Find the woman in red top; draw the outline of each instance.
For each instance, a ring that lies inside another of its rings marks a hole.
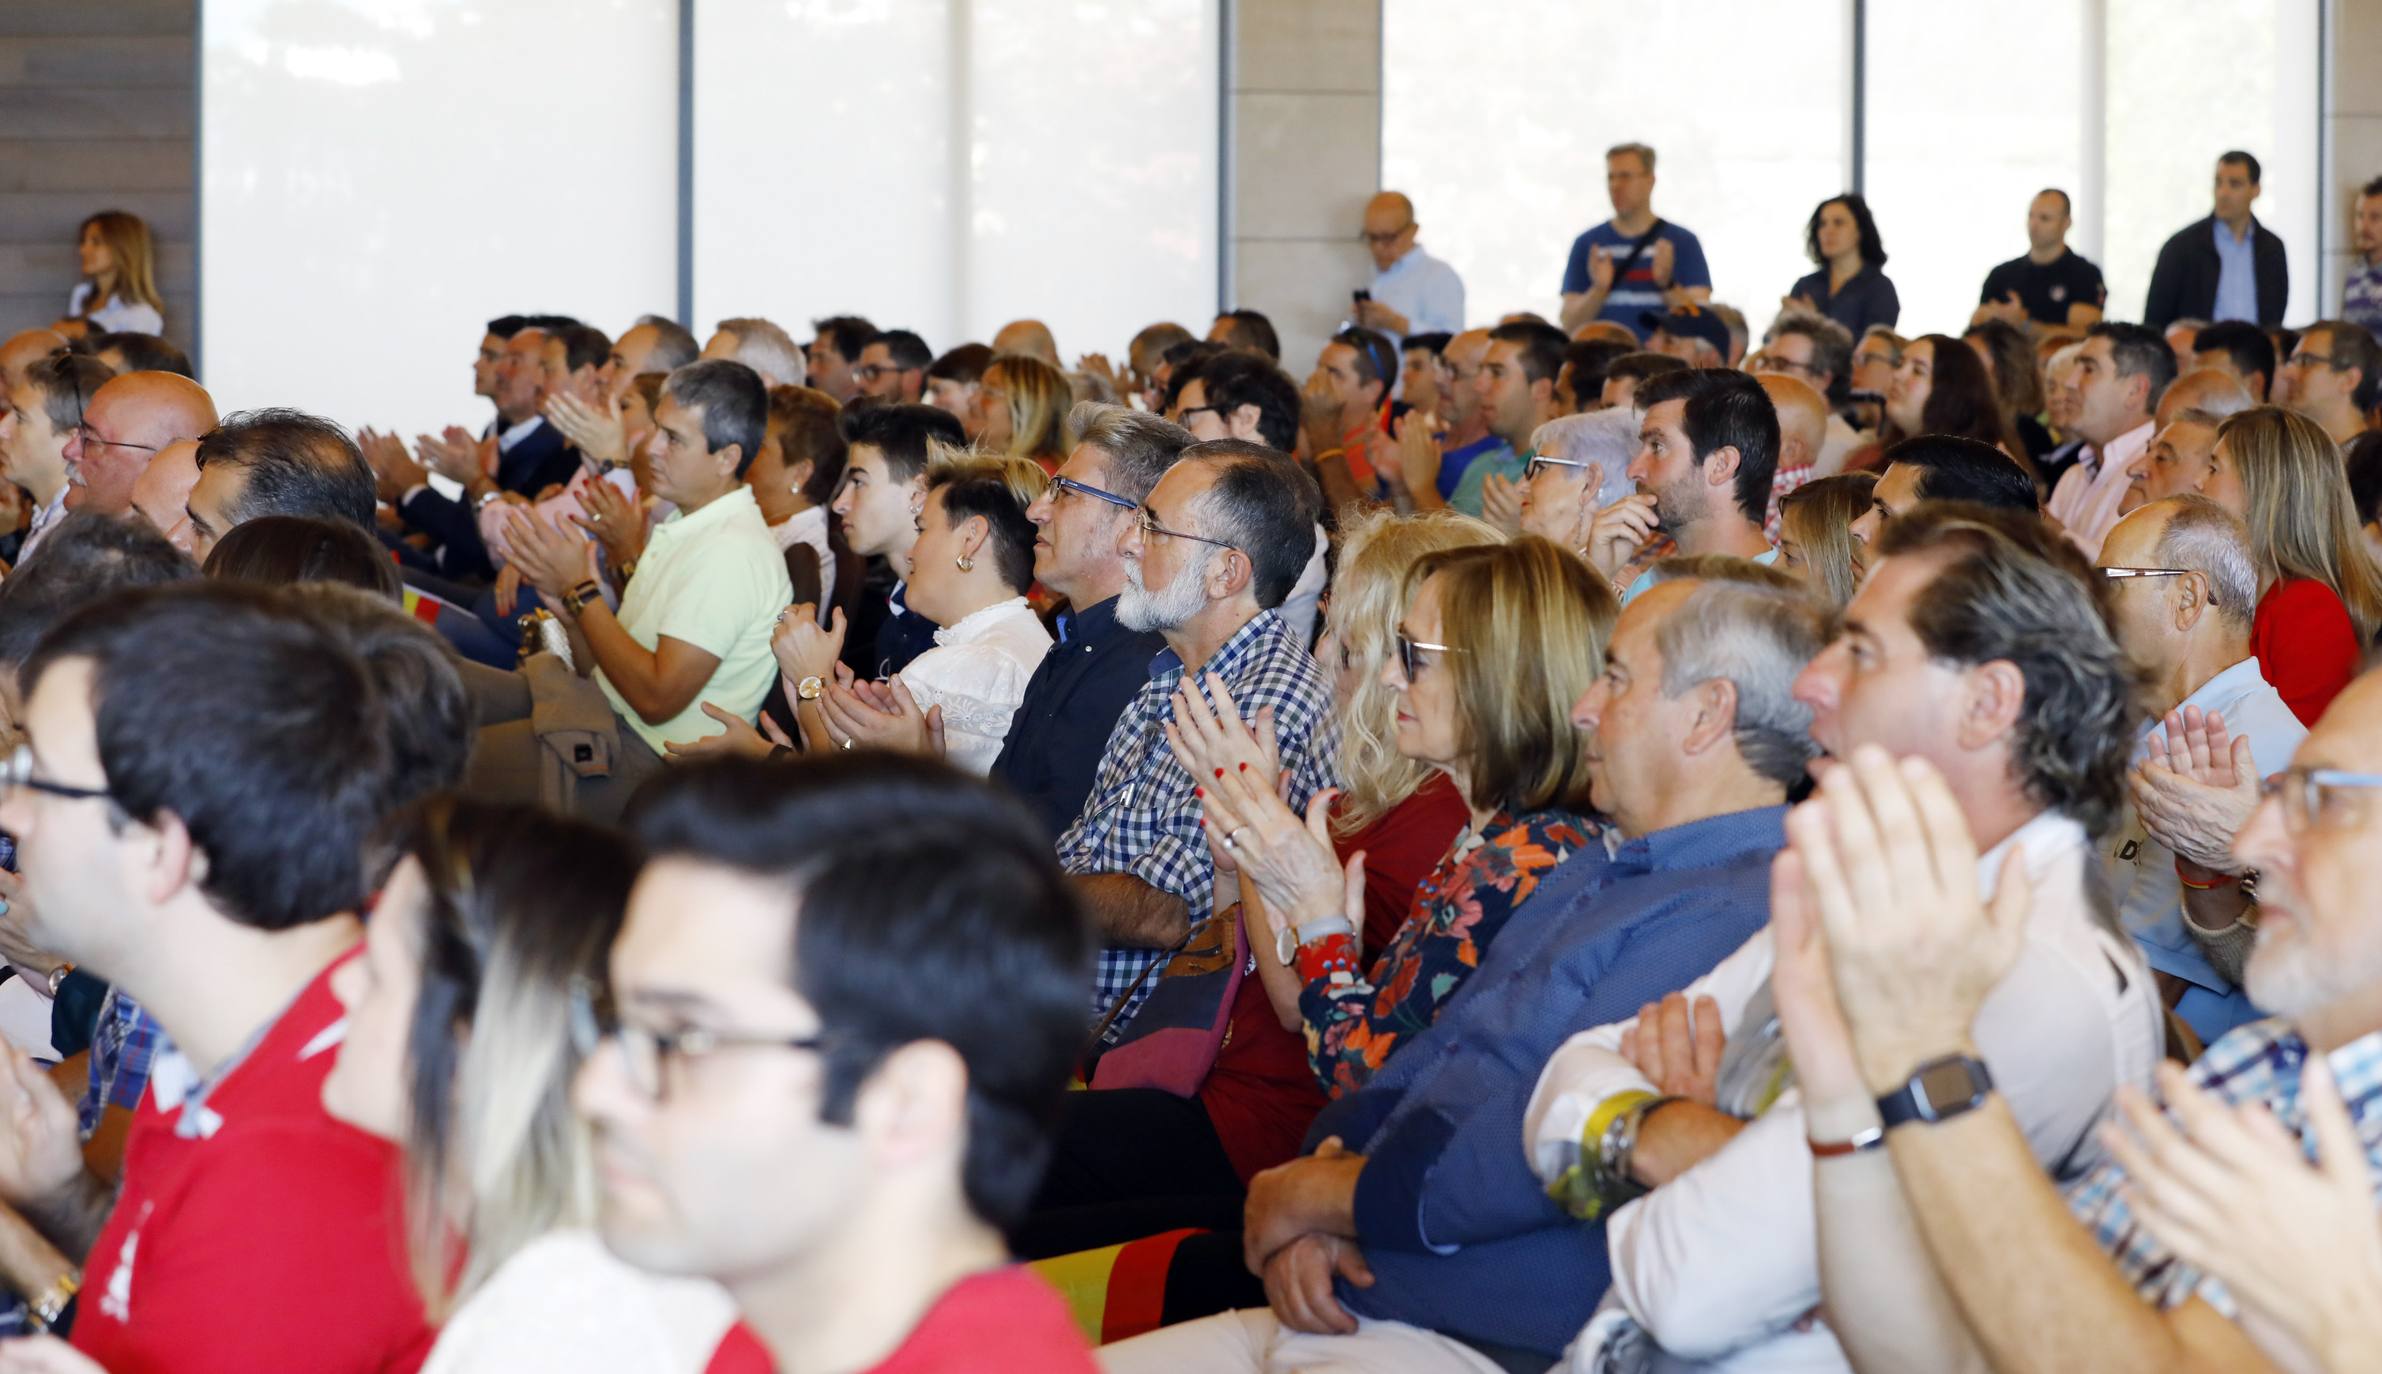
[[[1297,1154],[1308,1125],[1325,1100],[1308,1062],[1292,992],[1286,1019],[1262,976],[1272,955],[1272,934],[1260,923],[1245,923],[1249,950],[1215,1062],[1194,1098],[1148,1088],[1100,1089],[1071,1097],[1057,1150],[1032,1216],[1011,1238],[1020,1255],[1047,1256],[1113,1244],[1178,1226],[1237,1226],[1246,1179]],[[1404,518],[1379,513],[1345,527],[1319,657],[1335,676],[1339,773],[1347,784],[1335,800],[1334,837],[1350,853],[1368,850],[1365,928],[1383,941],[1404,920],[1415,891],[1465,822],[1465,803],[1432,768],[1399,755],[1394,739],[1395,698],[1377,683],[1382,664],[1393,657],[1406,570],[1428,553],[1496,542],[1492,527],[1452,513]],[[1216,911],[1241,924],[1229,851],[1219,851]],[[1233,761],[1258,760],[1253,737]],[[1272,763],[1255,764],[1271,778]]]
[[[2355,673],[2382,622],[2382,572],[2366,548],[2337,446],[2314,420],[2276,407],[2259,407],[2231,417],[2219,428],[2210,468],[2199,491],[2245,520],[2264,592],[2254,615],[2252,643],[2261,671],[2304,724],[2312,725]]]

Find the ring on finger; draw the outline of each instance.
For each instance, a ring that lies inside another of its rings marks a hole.
[[[1248,831],[1249,827],[1244,825],[1232,829],[1226,836],[1226,844],[1228,848],[1237,848],[1238,836]]]

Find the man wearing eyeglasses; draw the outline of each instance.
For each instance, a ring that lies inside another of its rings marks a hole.
[[[853,375],[860,394],[875,400],[903,404],[919,404],[925,381],[925,373],[935,356],[919,335],[904,328],[881,332],[862,347]]]
[[[1001,1230],[1024,1214],[1050,1153],[1052,1125],[1078,1052],[1091,933],[1034,824],[996,790],[926,760],[862,750],[789,769],[735,758],[675,769],[648,794],[636,829],[650,859],[634,886],[603,990],[582,992],[573,1027],[586,1055],[573,1096],[593,1132],[599,1177],[598,1226],[614,1254],[655,1273],[715,1279],[728,1289],[743,1319],[704,1366],[714,1374],[828,1370],[1023,1370],[1091,1374],[1094,1366],[1064,1302],[1030,1271],[1011,1266]]]
[[[1166,738],[1178,693],[1207,692],[1220,682],[1232,701],[1212,703],[1251,720],[1270,709],[1282,767],[1292,774],[1286,798],[1296,807],[1332,780],[1329,683],[1302,639],[1277,614],[1314,550],[1320,493],[1286,454],[1244,440],[1219,440],[1186,447],[1125,524],[1117,552],[1126,572],[1115,615],[1124,629],[1160,633],[1167,649],[1150,664],[1148,680],[1117,720],[1082,812],[1058,842],[1057,853],[1104,938],[1091,1012],[1112,1038],[1128,1023],[1152,988],[1155,967],[1189,931],[1189,912],[1208,909],[1215,876],[1193,780],[1176,760]]]
[[[2219,730],[2225,758],[2206,763],[2232,765],[2231,740],[2245,741],[2252,778],[2285,764],[2308,733],[2263,675],[2251,647],[2252,617],[2260,589],[2247,531],[2238,518],[2202,496],[2186,495],[2147,504],[2112,527],[2098,561],[2108,581],[2110,620],[2124,649],[2149,674],[2149,702],[2158,713],[2133,752],[2132,801],[2121,823],[2100,845],[2122,921],[2156,972],[2165,1001],[2205,1043],[2263,1014],[2239,986],[2254,930],[2238,921],[2241,871],[2229,852],[2232,835],[2248,811],[2200,781],[2191,758],[2192,739]]]
[[[1127,629],[1116,615],[1127,578],[1119,547],[1142,502],[1193,439],[1186,430],[1154,415],[1087,401],[1070,412],[1068,430],[1079,438],[1050,485],[1025,512],[1038,530],[1034,548],[1034,577],[1070,603],[1057,619],[1055,643],[1029,681],[990,775],[1010,786],[1040,817],[1053,839],[1066,831],[1081,812],[1115,722],[1149,679],[1149,664],[1166,646],[1157,631]]]
[[[0,477],[23,488],[34,502],[31,524],[15,561],[24,564],[63,516],[70,488],[66,450],[92,397],[112,376],[96,359],[60,351],[28,365],[19,379],[6,388],[7,411],[0,415]]]
[[[2308,326],[2278,371],[2274,389],[2275,403],[2297,410],[2324,427],[2328,435],[2344,447],[2368,428],[2367,416],[2378,381],[2382,381],[2382,348],[2365,328],[2342,321],[2327,321]]]
[[[211,581],[116,595],[54,629],[24,669],[26,740],[0,785],[0,827],[18,839],[29,940],[109,980],[156,1017],[168,1037],[130,1131],[120,1195],[83,1167],[73,1110],[31,1063],[10,1055],[16,1109],[0,1126],[0,1193],[68,1256],[85,1259],[73,1342],[101,1367],[219,1374],[271,1368],[378,1374],[417,1368],[434,1336],[404,1263],[390,1203],[400,1182],[396,1151],[327,1117],[320,1094],[343,1013],[328,988],[330,971],[355,949],[366,882],[361,856],[392,794],[389,711],[371,672],[331,630],[264,589]],[[53,1319],[77,1286],[63,1280],[32,1302]],[[205,737],[126,721],[208,720]],[[284,1314],[337,1314],[337,1320],[262,1320],[258,1303]]]
[[[177,440],[198,439],[216,426],[218,415],[210,395],[193,380],[165,372],[138,372],[121,375],[103,384],[92,397],[78,429],[68,437],[65,452],[72,488],[66,498],[66,508],[119,516],[131,510],[133,485],[157,451]]]
[[[1418,229],[1411,200],[1399,191],[1384,191],[1372,197],[1365,207],[1361,235],[1376,269],[1367,292],[1357,299],[1353,323],[1388,335],[1395,341],[1411,334],[1461,331],[1464,327],[1465,289],[1456,269],[1419,247],[1416,241]]]

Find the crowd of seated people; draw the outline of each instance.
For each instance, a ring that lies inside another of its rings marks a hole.
[[[1814,266],[1765,321],[1715,300],[1701,242],[1653,212],[1654,151],[1625,143],[1606,159],[1614,218],[1581,235],[1549,313],[1469,314],[1455,269],[1420,250],[1414,198],[1375,196],[1361,228],[1380,275],[1309,361],[1249,306],[1065,353],[1038,319],[955,344],[841,313],[810,325],[499,315],[477,340],[478,417],[410,439],[284,406],[222,414],[181,353],[137,327],[152,285],[110,266],[134,241],[96,219],[76,317],[0,340],[0,1075],[0,1371],[1168,1371],[2363,1370],[2382,1341],[2382,670],[2382,346],[2357,317],[2281,328],[2283,248],[2255,219],[2256,160],[2220,158],[2213,215],[2170,240],[2138,320],[2067,245],[2067,196],[2032,199],[2026,255],[1991,268],[1972,318],[1905,322],[1870,206],[1832,196],[1806,226]]]

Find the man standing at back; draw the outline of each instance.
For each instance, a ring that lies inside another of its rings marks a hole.
[[[1671,305],[1710,300],[1712,282],[1700,242],[1692,231],[1657,218],[1650,205],[1655,182],[1655,151],[1643,143],[1623,143],[1607,152],[1607,186],[1614,217],[1583,232],[1571,246],[1562,286],[1561,327],[1569,332],[1594,319],[1609,320],[1628,328],[1642,340],[1646,334],[1639,317],[1648,312],[1660,313]]]
[[[2163,330],[2178,319],[2195,318],[2207,321],[2248,320],[2270,330],[2281,325],[2287,304],[2289,277],[2286,248],[2278,236],[2257,221],[2249,208],[2261,192],[2259,159],[2237,149],[2220,155],[2215,174],[2213,214],[2176,232],[2159,251],[2141,322],[2151,330]]]
[[[2100,321],[2106,292],[2101,269],[2069,248],[2065,238],[2072,224],[2070,199],[2065,191],[2052,187],[2039,192],[2030,205],[2027,228],[2030,245],[2028,253],[1996,266],[1987,276],[1972,323],[1992,317],[2023,325],[2027,323],[2082,328]]]
[[[156,1016],[171,1041],[132,1126],[120,1197],[83,1168],[73,1109],[27,1060],[10,1055],[17,1108],[0,1125],[0,1192],[69,1256],[86,1256],[75,1345],[106,1369],[231,1374],[268,1369],[380,1374],[417,1368],[432,1339],[395,1230],[399,1159],[391,1146],[328,1118],[320,1091],[343,1016],[328,977],[356,946],[365,887],[363,849],[378,822],[392,767],[387,709],[368,670],[329,629],[262,588],[206,583],[122,594],[85,610],[50,634],[23,670],[27,748],[0,797],[0,826],[19,839],[29,940],[109,979]],[[65,1284],[32,1300],[54,1313],[76,1289]]]
[[[1453,333],[1464,329],[1465,293],[1461,279],[1450,265],[1426,252],[1415,242],[1418,229],[1413,204],[1402,192],[1384,191],[1371,198],[1364,212],[1362,235],[1376,269],[1366,297],[1357,303],[1354,322],[1399,340],[1411,334],[1441,331]]]

